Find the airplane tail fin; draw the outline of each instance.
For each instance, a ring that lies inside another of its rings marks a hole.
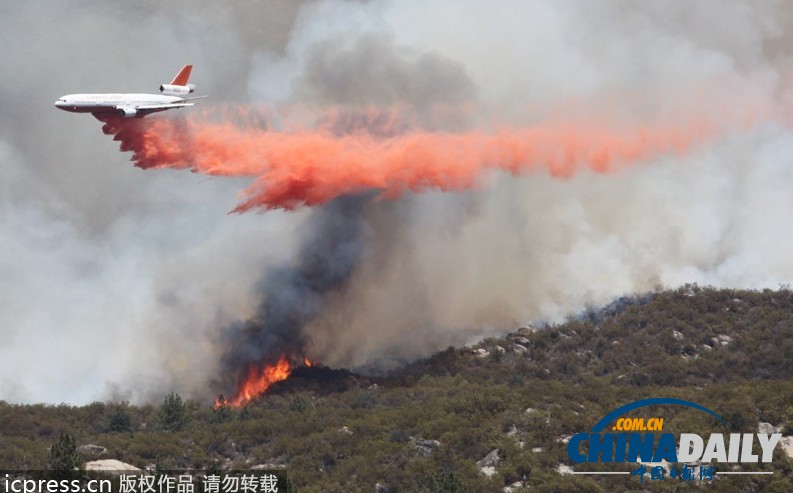
[[[192,69],[193,65],[185,65],[173,79],[170,84],[173,85],[183,86],[187,85]]]

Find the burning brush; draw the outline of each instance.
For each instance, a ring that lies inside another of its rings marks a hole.
[[[234,398],[228,400],[221,394],[215,401],[215,408],[226,406],[236,407],[240,407],[244,406],[257,397],[266,393],[271,386],[277,382],[285,380],[290,376],[297,365],[289,359],[286,355],[282,355],[274,364],[266,364],[262,366],[254,364],[249,365],[246,376],[240,384]],[[308,358],[304,357],[302,362],[302,366],[309,367],[315,366]]]

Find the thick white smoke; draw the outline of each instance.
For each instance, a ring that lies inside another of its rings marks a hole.
[[[692,282],[738,287],[773,287],[793,280],[793,258],[789,255],[793,138],[784,118],[767,118],[790,105],[786,8],[783,4],[732,0],[702,2],[602,0],[504,1],[495,6],[479,1],[275,1],[230,5],[217,2],[145,3],[111,8],[96,0],[75,11],[56,1],[15,3],[0,7],[0,63],[8,69],[0,79],[0,247],[0,400],[79,403],[111,397],[145,400],[170,389],[199,398],[214,394],[208,384],[218,369],[218,330],[255,312],[262,271],[292,260],[310,212],[228,216],[241,182],[163,171],[145,172],[132,168],[92,118],[57,112],[50,103],[66,92],[153,91],[185,62],[195,63],[194,80],[210,106],[225,101],[319,109],[389,107],[411,110],[433,131],[565,120],[566,116],[608,115],[627,124],[649,120],[677,123],[703,114],[734,119],[747,114],[747,123],[682,155],[668,155],[610,175],[582,173],[569,178],[494,176],[476,192],[408,196],[395,203],[377,202],[367,212],[364,252],[345,289],[332,293],[321,315],[306,330],[314,356],[331,365],[392,364],[495,330],[538,319],[556,319],[623,294]]]
[[[303,9],[284,57],[258,59],[251,84],[252,96],[265,101],[365,106],[375,101],[412,107],[420,114],[432,115],[431,105],[455,104],[463,96],[476,109],[453,114],[473,125],[523,123],[602,113],[630,122],[658,120],[684,124],[700,115],[751,122],[686,154],[668,156],[610,175],[583,173],[563,181],[544,176],[499,176],[480,191],[458,196],[435,194],[405,198],[401,205],[371,214],[376,239],[349,284],[311,328],[314,350],[330,364],[389,364],[460,342],[489,327],[508,327],[534,319],[556,319],[619,295],[690,282],[738,287],[776,287],[793,279],[793,261],[785,246],[793,231],[786,215],[793,202],[788,190],[793,182],[789,165],[793,147],[789,127],[766,117],[787,103],[788,56],[778,39],[787,27],[778,23],[789,14],[778,5],[737,1],[697,3],[675,2],[570,1],[503,2],[498,9],[478,1],[320,2]],[[421,59],[445,70],[426,78]],[[446,94],[428,101],[424,94]]]

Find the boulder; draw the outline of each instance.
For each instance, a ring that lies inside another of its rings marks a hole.
[[[430,440],[419,438],[414,437],[410,437],[410,441],[420,454],[426,456],[431,454],[433,450],[441,446],[440,442],[436,440]]]
[[[781,429],[772,425],[772,424],[765,422],[759,422],[758,425],[758,433],[769,434],[780,433]]]
[[[265,464],[257,464],[249,468],[252,470],[275,470],[286,469],[287,466],[284,464],[267,463]]]
[[[496,472],[496,471],[495,467],[491,466],[486,466],[480,469],[481,473],[485,475],[489,478],[493,476]]]
[[[502,459],[500,458],[498,449],[494,449],[483,458],[476,463],[477,467],[479,468],[481,473],[489,477],[491,477],[495,474],[497,466],[501,463]]]
[[[559,463],[556,468],[557,472],[561,475],[569,475],[573,473],[573,469],[569,466],[564,464]]]
[[[511,493],[514,491],[523,489],[525,487],[525,483],[522,481],[518,481],[504,487],[503,490],[504,493]]]
[[[99,471],[113,473],[123,473],[133,471],[141,471],[141,469],[129,464],[113,459],[105,459],[101,460],[90,461],[85,463],[85,471]]]
[[[793,458],[793,436],[789,436],[780,438],[780,446],[782,450],[789,458]]]
[[[498,466],[501,462],[498,449],[494,449],[483,458],[476,463],[478,468],[482,469],[488,467],[494,467]]]
[[[521,334],[533,334],[537,332],[538,330],[536,327],[529,325],[525,326],[523,326],[519,328],[517,332]]]
[[[95,456],[100,455],[107,453],[107,448],[98,445],[90,444],[86,444],[78,447],[76,449],[77,452],[82,454]]]

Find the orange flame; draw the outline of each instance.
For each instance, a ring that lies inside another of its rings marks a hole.
[[[224,402],[226,404],[235,407],[243,406],[248,403],[253,399],[264,393],[275,383],[287,379],[291,373],[293,368],[286,356],[282,356],[274,365],[266,365],[261,369],[252,364],[249,368],[247,377],[240,386],[236,396],[232,399]]]
[[[282,355],[276,363],[271,365],[266,365],[261,368],[253,364],[249,366],[247,376],[240,386],[236,396],[232,399],[228,400],[222,395],[215,400],[214,407],[217,408],[225,406],[237,407],[241,407],[247,404],[255,398],[265,393],[275,383],[287,379],[295,368],[286,355]],[[307,367],[311,367],[315,364],[305,356],[302,363]]]

